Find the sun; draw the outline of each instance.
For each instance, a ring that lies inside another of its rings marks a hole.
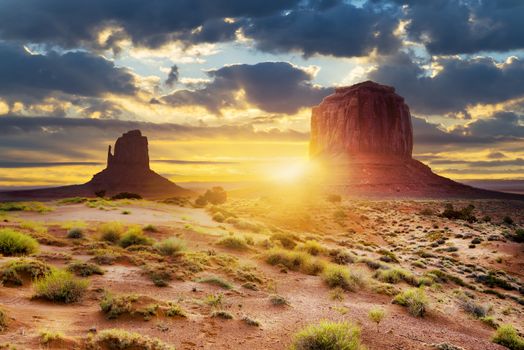
[[[283,162],[276,165],[269,170],[269,177],[274,181],[285,183],[291,183],[304,178],[310,169],[310,165],[308,161],[304,159],[287,162]]]

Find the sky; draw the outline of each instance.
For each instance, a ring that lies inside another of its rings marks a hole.
[[[27,186],[83,183],[104,166],[107,149],[125,131],[138,128],[148,137],[152,169],[174,181],[251,181],[270,177],[287,167],[307,161],[311,109],[336,88],[368,80],[394,86],[410,107],[415,137],[414,157],[431,166],[436,173],[456,179],[524,179],[524,1],[515,0],[163,0],[0,0],[0,186]]]

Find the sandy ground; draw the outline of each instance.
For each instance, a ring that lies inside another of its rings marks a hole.
[[[47,348],[40,344],[38,335],[41,330],[56,330],[76,340],[73,344],[58,344],[55,348],[80,348],[89,330],[120,328],[157,338],[180,349],[287,349],[292,342],[293,334],[305,326],[323,319],[349,321],[362,326],[362,342],[371,350],[388,349],[432,349],[431,344],[446,342],[469,350],[504,349],[490,341],[494,330],[460,309],[454,301],[452,291],[461,287],[448,282],[427,290],[431,306],[427,317],[419,318],[409,315],[405,308],[391,303],[392,297],[375,293],[368,286],[356,292],[346,292],[342,301],[331,300],[329,289],[320,277],[291,271],[283,273],[280,268],[266,264],[261,257],[265,249],[255,245],[246,251],[232,250],[216,245],[217,237],[232,232],[260,239],[268,233],[250,231],[229,223],[217,223],[206,209],[187,208],[151,202],[142,201],[103,210],[87,207],[83,204],[55,205],[53,211],[46,213],[22,212],[5,216],[2,226],[17,227],[28,221],[49,225],[49,234],[64,239],[67,230],[59,226],[70,221],[84,221],[90,239],[97,240],[96,226],[101,222],[119,221],[125,224],[151,224],[159,227],[159,232],[148,234],[156,239],[176,236],[185,240],[189,251],[211,251],[235,257],[242,264],[251,264],[264,281],[258,291],[245,289],[223,268],[213,267],[184,280],[172,280],[167,287],[156,287],[144,273],[143,267],[125,261],[103,266],[106,274],[89,277],[90,285],[87,295],[79,302],[67,305],[32,299],[33,291],[30,282],[21,287],[0,287],[0,303],[12,319],[7,329],[0,334],[0,343],[16,345],[18,349]],[[457,261],[453,266],[444,266],[439,258],[427,263],[454,273],[470,263],[488,269],[500,269],[522,284],[524,268],[523,246],[509,241],[487,241],[489,235],[501,235],[507,228],[498,224],[481,223],[473,224],[417,214],[424,208],[442,208],[442,202],[357,202],[338,205],[325,204],[322,211],[306,208],[302,211],[289,212],[277,209],[268,212],[263,205],[244,200],[233,201],[225,208],[235,211],[239,216],[268,227],[272,225],[303,235],[313,235],[327,247],[346,247],[358,256],[378,258],[377,249],[388,246],[400,259],[399,265],[421,275],[425,270],[411,266],[417,249],[426,244],[428,231],[445,229],[446,245],[457,247],[459,252],[438,252]],[[148,321],[134,316],[108,320],[98,306],[104,291],[144,295],[159,301],[176,301],[187,311],[187,318],[157,316]],[[476,291],[475,295],[479,303],[492,305],[493,314],[498,323],[512,323],[524,332],[524,307],[510,298],[502,299]],[[223,309],[231,313],[235,319],[227,320],[210,317],[211,308],[201,302],[208,294],[223,293],[224,299]],[[497,223],[510,204],[515,221],[523,222],[523,209],[519,204],[497,203],[499,209],[479,201],[476,206],[482,210],[484,204]],[[88,261],[92,256],[77,250],[73,243],[63,246],[41,245],[42,253],[66,253],[76,260]],[[217,286],[196,282],[196,278],[211,273],[233,282],[233,290],[225,290]],[[383,308],[387,315],[378,328],[368,318],[369,309],[378,306]],[[268,298],[275,292],[289,302],[289,306],[273,306]],[[360,262],[348,266],[364,270],[371,280],[373,271]],[[348,215],[337,224],[331,214],[341,209]],[[483,242],[474,249],[468,248],[472,237],[483,237]],[[249,326],[242,319],[245,315],[260,322],[260,327]],[[66,261],[48,259],[49,264],[64,268]],[[517,291],[496,290],[522,299]],[[410,286],[403,282],[394,286],[404,290]],[[14,258],[3,257],[0,262],[5,262]],[[308,220],[301,218],[308,211]],[[32,229],[20,228],[28,233]],[[465,273],[462,278],[470,281]],[[374,243],[367,246],[361,242]]]

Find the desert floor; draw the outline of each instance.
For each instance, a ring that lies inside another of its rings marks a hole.
[[[21,211],[0,211],[0,229],[11,228],[34,237],[40,244],[40,251],[27,257],[0,256],[0,277],[5,275],[8,264],[14,260],[37,260],[54,267],[66,269],[73,262],[89,262],[100,266],[104,273],[85,277],[90,282],[87,291],[79,301],[67,304],[34,298],[34,281],[24,275],[22,286],[5,283],[0,289],[0,305],[8,317],[7,327],[0,333],[0,342],[5,348],[28,349],[58,349],[111,348],[109,343],[91,344],[103,329],[121,329],[157,339],[178,349],[287,349],[293,341],[293,335],[305,326],[323,320],[348,321],[361,326],[363,344],[369,349],[431,349],[442,342],[466,349],[505,349],[491,341],[495,326],[508,323],[524,333],[524,244],[512,241],[511,236],[524,222],[524,202],[480,200],[451,202],[457,210],[473,203],[477,222],[447,219],[439,215],[444,209],[446,201],[371,201],[346,199],[329,201],[324,197],[281,193],[264,196],[231,195],[225,204],[196,209],[188,202],[166,203],[157,201],[84,199],[29,204]],[[125,248],[101,240],[105,222],[121,222],[120,231],[140,230],[154,241]],[[413,317],[405,307],[392,303],[395,294],[421,284],[428,299],[428,311],[424,317]],[[322,276],[326,265],[342,265],[358,277],[358,281],[347,289],[330,288]],[[110,320],[99,304],[109,295],[115,298],[131,295],[120,313]],[[160,254],[155,243],[171,237],[184,241],[185,249],[168,256]],[[368,312],[377,307],[385,311],[385,317],[378,326],[369,319]],[[382,278],[380,272],[400,269],[399,278]],[[84,238],[68,238],[68,231],[79,228]],[[174,305],[186,316],[168,316],[168,310]],[[271,260],[271,254],[286,257],[296,262]],[[504,216],[512,217],[513,224],[503,223]],[[57,339],[43,339],[46,334],[55,334]],[[128,349],[149,349],[144,345]]]

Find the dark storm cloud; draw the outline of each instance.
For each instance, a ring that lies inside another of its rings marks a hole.
[[[392,8],[386,8],[366,4],[362,7],[357,7],[349,3],[341,1],[311,1],[308,6],[299,7],[288,12],[251,20],[249,25],[244,28],[245,35],[254,39],[258,49],[271,52],[282,52],[297,51],[306,56],[317,54],[345,57],[358,56],[365,56],[375,49],[380,53],[391,53],[400,47],[400,41],[393,33],[398,24],[398,9]]]
[[[207,73],[213,80],[197,90],[179,90],[170,95],[163,97],[163,101],[174,106],[195,105],[206,107],[210,111],[219,113],[222,108],[236,107],[239,103],[235,95],[240,89],[244,90],[246,101],[264,111],[272,113],[284,113],[291,114],[296,112],[303,107],[308,107],[320,103],[323,97],[331,93],[332,89],[314,86],[311,81],[313,77],[311,73],[285,62],[264,62],[253,65],[243,64],[227,66]]]
[[[19,99],[38,99],[46,97],[55,92],[74,95],[94,97],[109,93],[132,95],[136,92],[134,76],[125,69],[115,67],[114,63],[103,58],[84,52],[72,52],[61,54],[52,51],[45,55],[39,54],[31,54],[22,47],[4,43],[0,43],[0,93],[3,97]]]
[[[394,86],[399,94],[405,97],[408,104],[416,114],[440,114],[461,112],[469,105],[498,103],[511,99],[524,96],[524,61],[516,58],[510,62],[501,65],[489,57],[462,59],[455,57],[435,59],[435,63],[443,68],[436,76],[430,77],[420,65],[416,63],[411,55],[406,53],[379,58],[378,67],[368,77],[378,82]]]
[[[0,5],[0,36],[6,39],[45,44],[54,44],[69,48],[83,46],[106,49],[115,47],[122,38],[129,38],[137,45],[154,48],[173,40],[181,39],[190,42],[214,42],[232,39],[240,23],[230,23],[222,20],[227,17],[239,18],[265,16],[296,6],[299,0],[246,0],[173,0],[83,0],[72,2],[68,0],[1,0]],[[99,42],[97,33],[109,26],[122,29],[116,31],[104,42]]]
[[[167,87],[172,87],[178,82],[179,78],[179,73],[178,66],[174,65],[170,68],[168,75],[168,76],[165,82],[165,85],[169,86]]]
[[[407,27],[407,32],[412,39],[425,43],[426,48],[433,54],[475,53],[481,51],[505,51],[524,48],[524,27],[521,22],[524,17],[524,2],[520,0],[434,0],[427,1],[411,0],[398,0],[394,3],[408,5],[406,12],[405,19],[410,21]],[[385,1],[375,1],[380,3]]]

